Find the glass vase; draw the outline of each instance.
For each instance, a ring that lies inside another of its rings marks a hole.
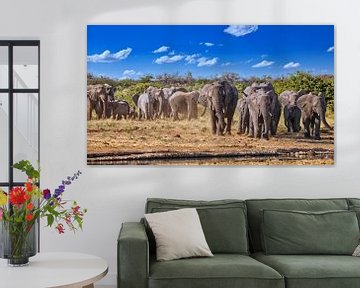
[[[1,230],[0,257],[8,260],[8,266],[23,266],[28,265],[29,261],[29,257],[36,255],[37,249],[37,231],[37,223],[36,223],[30,227],[28,222],[13,222],[1,221]]]

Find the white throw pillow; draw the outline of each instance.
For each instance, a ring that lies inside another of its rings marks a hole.
[[[158,213],[146,214],[144,215],[155,237],[156,243],[157,260],[159,261],[172,260],[182,258],[208,256],[213,256],[206,241],[198,214],[195,208],[187,208],[171,211]]]
[[[353,256],[360,257],[360,243],[355,249],[352,255]]]

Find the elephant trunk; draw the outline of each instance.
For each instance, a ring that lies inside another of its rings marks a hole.
[[[225,128],[224,114],[222,104],[221,100],[220,102],[221,95],[219,90],[216,96],[215,94],[213,100],[214,108],[216,115],[218,119],[218,122],[220,134],[222,134]]]
[[[264,105],[261,105],[260,110],[263,120],[263,124],[262,137],[268,140],[269,139],[269,135],[271,131],[271,114],[269,109],[270,107],[264,103]]]
[[[317,108],[317,113],[320,117],[321,122],[325,125],[324,126],[330,130],[334,129],[328,124],[326,119],[325,112],[326,112],[325,105],[321,105],[321,106]]]
[[[153,103],[149,103],[148,106],[148,111],[149,119],[152,120],[154,115]]]
[[[103,109],[102,118],[105,119],[107,118],[108,102],[106,98],[104,102],[103,100]]]

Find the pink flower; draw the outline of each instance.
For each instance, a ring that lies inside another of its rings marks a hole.
[[[60,222],[55,228],[57,229],[59,234],[63,234],[65,230],[62,224]]]
[[[3,216],[3,212],[1,208],[0,209],[0,220],[2,220]]]
[[[79,212],[80,206],[74,206],[76,207],[72,207],[73,213],[75,215],[79,214]]]

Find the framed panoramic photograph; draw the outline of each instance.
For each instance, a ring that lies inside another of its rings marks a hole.
[[[298,165],[334,165],[334,110],[334,25],[87,25],[87,165]]]

